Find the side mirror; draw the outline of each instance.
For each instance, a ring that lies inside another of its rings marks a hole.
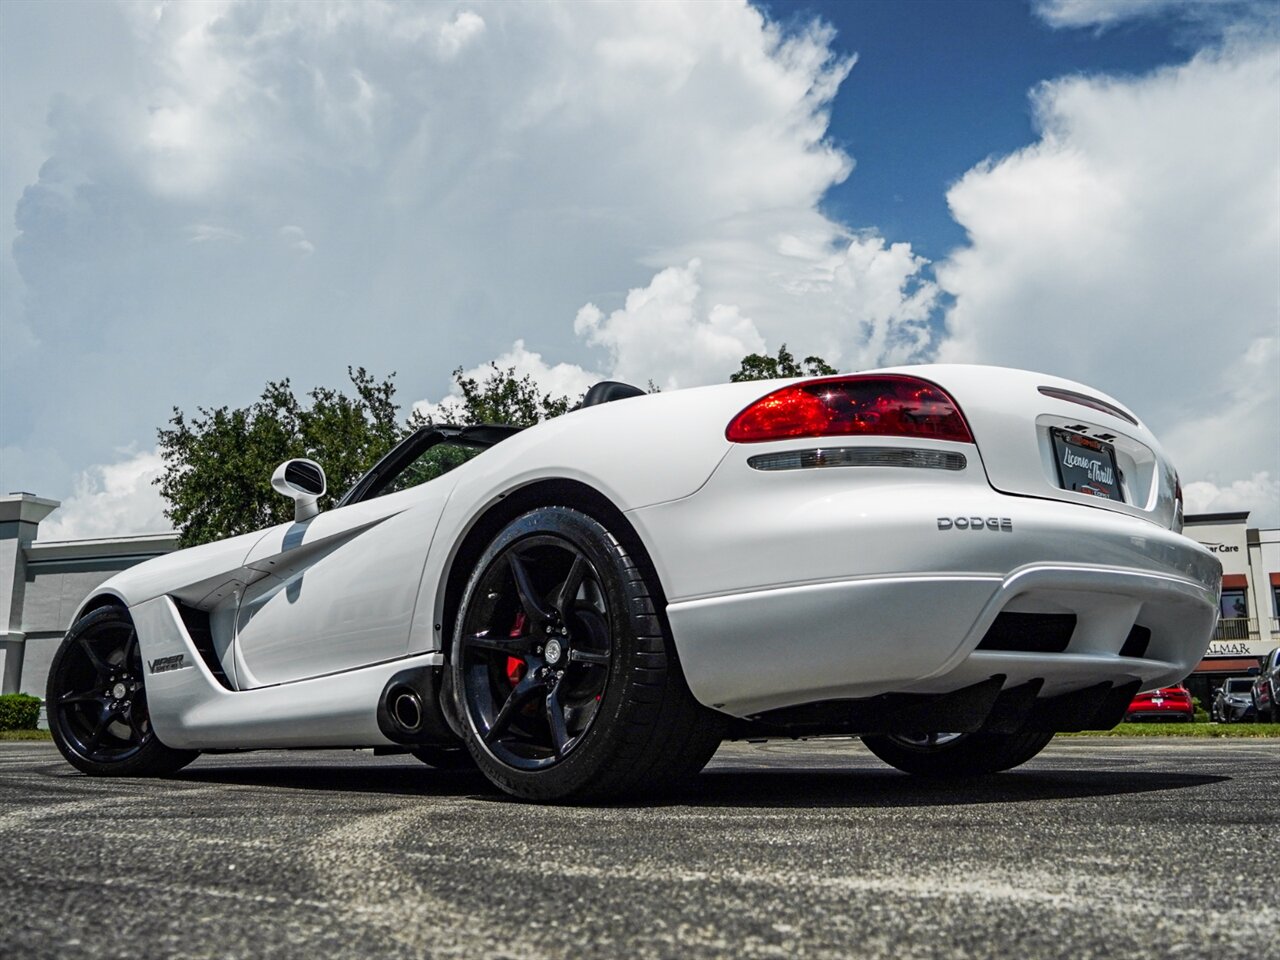
[[[319,514],[318,500],[327,490],[325,474],[321,466],[313,460],[299,458],[286,461],[277,468],[271,479],[271,485],[275,491],[295,501],[295,522],[304,522]]]

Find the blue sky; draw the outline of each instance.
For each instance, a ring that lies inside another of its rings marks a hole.
[[[909,236],[917,252],[936,260],[964,241],[964,231],[948,214],[944,193],[954,180],[983,159],[1008,153],[1034,141],[1036,135],[1028,92],[1039,83],[1074,73],[1136,75],[1187,59],[1187,26],[1174,17],[1128,21],[1100,33],[1096,28],[1054,29],[1031,13],[1030,5],[1016,0],[868,0],[814,3],[802,1],[760,4],[783,21],[820,17],[838,30],[834,48],[859,57],[852,77],[832,105],[830,135],[857,159],[856,173],[829,192],[823,206],[842,222],[874,224],[888,236]]]
[[[676,388],[726,379],[744,353],[788,345],[850,369],[914,362],[978,362],[1038,369],[1085,382],[1134,406],[1158,432],[1181,470],[1192,510],[1253,509],[1255,522],[1280,523],[1280,54],[1275,3],[1135,0],[802,3],[731,0],[659,3],[349,2],[9,3],[0,6],[0,490],[26,489],[66,501],[46,525],[48,536],[105,535],[163,527],[154,434],[174,408],[248,404],[268,381],[290,376],[299,388],[342,384],[348,364],[397,375],[401,401],[430,411],[449,401],[451,369],[511,364],[555,392],[575,393],[604,376]]]

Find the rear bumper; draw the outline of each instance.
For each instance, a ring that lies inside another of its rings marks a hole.
[[[942,694],[958,690],[1000,675],[1006,689],[1040,679],[1042,697],[1056,696],[1105,682],[1118,686],[1137,680],[1140,688],[1153,688],[1182,679],[1202,656],[1216,621],[1216,589],[1192,581],[1119,568],[1044,565],[1024,567],[1003,578],[944,576],[893,577],[795,586],[671,604],[668,613],[688,683],[698,700],[738,717],[820,700],[866,698],[888,693]],[[1037,609],[1076,614],[1076,625],[1067,648],[1058,654],[977,649],[1001,611],[1033,612]],[[1141,658],[1120,653],[1135,624],[1151,629],[1151,639]]]
[[[1221,569],[1217,559],[1191,540],[1141,520],[1087,507],[1011,496],[947,479],[939,483],[833,489],[830,469],[810,486],[776,484],[767,496],[718,516],[696,508],[697,497],[632,513],[647,542],[681,545],[656,558],[669,597],[668,616],[689,687],[701,702],[735,716],[750,717],[775,709],[837,699],[863,699],[890,693],[940,695],[1002,676],[1005,690],[1041,680],[1039,698],[1055,697],[1103,684],[1150,689],[1182,680],[1203,656],[1216,622]],[[1051,653],[979,648],[1001,612],[1071,614],[1076,621],[1065,649]],[[1012,529],[939,530],[941,515],[1010,518]],[[1135,626],[1151,631],[1141,655],[1121,655]],[[714,590],[727,570],[749,589]]]
[[[1125,718],[1126,722],[1191,722],[1194,717],[1194,711],[1190,709],[1176,710],[1152,707],[1146,708],[1132,709],[1126,712]]]

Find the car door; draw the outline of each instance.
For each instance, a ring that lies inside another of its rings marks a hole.
[[[244,588],[237,610],[233,654],[238,688],[243,689],[279,684],[353,669],[405,656],[422,571],[440,515],[455,483],[447,476],[413,488],[325,512],[307,521],[274,527],[252,548],[244,565],[265,576]]]

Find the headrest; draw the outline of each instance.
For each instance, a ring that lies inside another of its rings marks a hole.
[[[631,385],[614,381],[602,381],[589,388],[578,407],[583,408],[622,399],[646,395],[645,391]]]

